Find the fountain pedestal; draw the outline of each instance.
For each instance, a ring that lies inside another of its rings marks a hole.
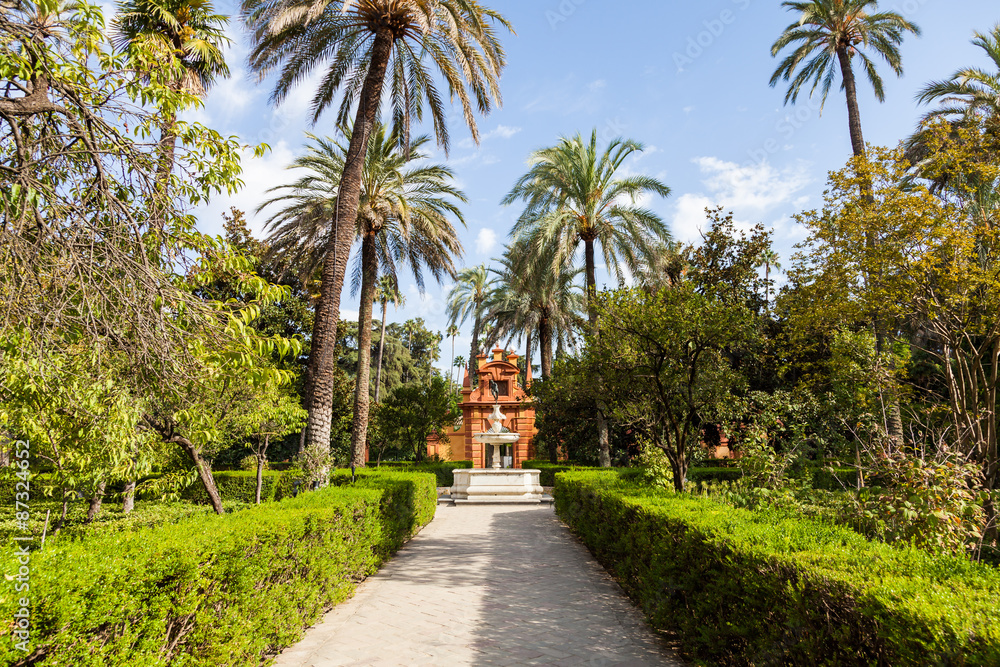
[[[457,469],[453,471],[454,483],[450,490],[450,495],[455,504],[476,503],[531,503],[536,504],[542,502],[543,489],[540,484],[540,471],[535,469],[503,469],[500,463],[500,446],[515,444],[520,436],[516,433],[507,432],[502,425],[504,417],[496,403],[491,418],[491,426],[489,431],[475,435],[474,439],[492,447],[491,467],[479,469]]]

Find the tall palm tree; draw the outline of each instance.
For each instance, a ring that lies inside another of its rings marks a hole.
[[[587,142],[579,134],[571,138],[561,138],[555,146],[534,152],[529,159],[530,170],[521,177],[502,201],[506,206],[523,199],[526,207],[511,231],[515,242],[523,240],[531,250],[529,256],[541,260],[551,259],[552,270],[557,270],[558,265],[571,263],[580,243],[584,245],[588,314],[592,324],[597,320],[592,301],[596,290],[595,245],[600,244],[604,261],[620,282],[624,280],[624,269],[635,272],[643,258],[651,256],[658,244],[670,240],[670,235],[660,216],[636,204],[639,198],[649,193],[668,197],[670,188],[652,176],[618,176],[625,159],[644,150],[641,143],[620,138],[612,140],[606,148],[599,151],[596,128]]]
[[[671,190],[656,178],[645,176],[616,176],[627,157],[644,150],[641,143],[619,138],[612,140],[602,152],[598,150],[596,128],[587,143],[579,134],[572,138],[561,138],[556,146],[536,151],[529,159],[530,167],[502,201],[505,206],[524,199],[526,207],[511,231],[515,241],[522,239],[532,248],[531,257],[544,258],[551,252],[553,270],[571,262],[580,243],[584,245],[588,318],[592,329],[596,329],[596,278],[595,245],[600,243],[605,263],[620,282],[624,279],[623,265],[634,274],[639,268],[643,259],[651,256],[659,245],[670,240],[669,232],[658,215],[636,204],[639,198],[649,193],[667,197]],[[601,465],[610,467],[610,447],[604,406],[598,404],[597,415]]]
[[[423,270],[428,270],[438,282],[455,273],[453,257],[462,255],[462,247],[450,218],[454,217],[464,225],[464,220],[456,202],[467,202],[465,195],[451,184],[453,173],[449,168],[438,165],[406,166],[427,159],[418,149],[430,141],[427,136],[420,136],[405,146],[381,124],[376,124],[370,140],[362,177],[356,225],[356,237],[361,243],[361,251],[353,272],[352,295],[360,291],[358,358],[352,433],[352,464],[363,467],[369,414],[370,373],[373,302],[379,273],[397,279],[397,264],[408,264],[420,290],[424,288]],[[329,244],[316,244],[316,209],[335,207],[349,146],[330,139],[323,140],[309,135],[314,142],[306,156],[295,161],[290,167],[313,170],[294,183],[270,190],[287,192],[264,202],[257,210],[279,202],[287,205],[269,220],[271,246],[285,252],[293,251],[298,238],[305,238],[310,249],[329,248]],[[344,135],[350,140],[351,130],[344,128]]]
[[[452,342],[451,354],[450,358],[454,359],[454,354],[455,338],[460,332],[459,328],[452,324],[446,329],[446,336],[450,337]],[[454,370],[453,368],[449,370],[449,386],[450,388],[454,386],[454,382],[453,378],[454,374]]]
[[[450,325],[462,325],[471,316],[473,320],[472,340],[468,362],[470,376],[474,377],[476,358],[480,351],[479,341],[482,330],[484,310],[483,306],[492,286],[492,277],[484,264],[464,269],[458,274],[455,285],[450,290],[447,301],[447,311]]]
[[[228,17],[215,13],[210,0],[122,0],[117,5],[117,14],[111,25],[111,44],[119,51],[127,53],[136,65],[144,69],[148,78],[155,73],[166,78],[172,89],[201,97],[206,94],[218,77],[228,78],[230,73],[221,49],[231,41],[225,35]],[[157,181],[164,192],[175,160],[176,142],[175,124],[178,109],[166,109],[159,142],[160,156],[157,172]]]
[[[261,78],[280,69],[271,99],[279,104],[296,84],[316,70],[326,68],[312,101],[313,122],[332,104],[339,90],[343,93],[337,116],[340,125],[348,125],[352,108],[356,109],[337,199],[330,221],[334,230],[324,262],[311,347],[307,466],[315,480],[325,477],[332,413],[336,334],[341,294],[361,195],[361,182],[369,140],[379,115],[384,90],[388,93],[394,123],[407,141],[411,117],[421,121],[425,106],[429,109],[438,143],[448,150],[445,96],[439,91],[432,70],[445,80],[450,98],[458,99],[474,140],[479,140],[474,111],[486,114],[500,98],[499,78],[506,59],[495,29],[511,27],[500,14],[472,0],[333,0],[321,3],[310,0],[243,0],[242,15],[253,37],[248,67]]]
[[[786,47],[794,44],[794,49],[779,65],[769,81],[772,88],[781,80],[790,82],[784,103],[795,102],[804,85],[811,83],[809,97],[819,88],[824,105],[839,66],[847,102],[850,134],[854,156],[866,154],[858,107],[856,80],[852,62],[856,56],[880,103],[884,101],[884,86],[875,63],[863,49],[870,49],[883,60],[898,77],[902,75],[901,58],[898,47],[907,31],[919,36],[920,29],[896,12],[876,12],[878,0],[812,0],[782,2],[782,6],[799,15],[797,20],[788,26],[771,47],[772,58]]]
[[[384,349],[387,305],[391,302],[397,308],[405,303],[405,297],[399,292],[397,280],[393,277],[384,275],[379,279],[373,299],[381,305],[381,332],[378,351],[377,366],[374,401],[378,405],[380,397],[381,375]]]
[[[778,253],[772,248],[769,247],[763,251],[758,259],[760,263],[758,266],[763,266],[765,270],[765,307],[769,309],[770,297],[770,290],[771,290],[769,277],[772,268],[779,270],[782,268],[779,259]]]

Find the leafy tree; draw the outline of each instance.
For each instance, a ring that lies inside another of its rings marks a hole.
[[[662,450],[670,461],[675,489],[683,492],[691,450],[698,446],[703,424],[726,421],[728,407],[734,402],[734,390],[746,383],[729,362],[728,354],[748,344],[756,334],[753,315],[743,304],[700,293],[691,281],[653,292],[636,288],[600,294],[596,301],[601,324],[599,335],[588,335],[585,359],[593,377],[600,379],[600,391],[607,395],[614,415],[622,422],[640,430],[650,443]]]
[[[439,282],[445,276],[454,274],[453,255],[461,255],[462,249],[450,216],[465,224],[456,202],[466,202],[464,194],[452,185],[453,175],[449,168],[438,165],[408,166],[427,157],[418,150],[430,140],[425,136],[415,138],[409,147],[401,146],[395,135],[389,135],[381,124],[376,124],[369,141],[363,174],[357,220],[357,235],[362,245],[352,284],[352,294],[360,288],[359,330],[360,335],[352,437],[353,464],[363,467],[369,404],[371,329],[367,324],[371,319],[378,273],[396,278],[399,262],[408,264],[420,289],[424,287],[423,270],[427,269]],[[318,236],[330,236],[324,212],[335,208],[348,147],[334,141],[312,138],[315,144],[306,155],[295,160],[289,168],[309,170],[297,183],[270,189],[288,192],[262,203],[258,211],[272,204],[285,204],[284,208],[270,218],[271,235],[268,240],[284,254],[301,254],[301,244],[318,255],[311,263],[319,265],[330,243],[313,241]],[[349,140],[352,131],[343,130]]]
[[[264,386],[248,411],[236,417],[234,427],[240,434],[251,437],[251,448],[256,460],[256,477],[255,502],[260,505],[262,488],[263,472],[267,462],[267,453],[272,437],[279,439],[304,427],[307,413],[301,406],[298,397],[292,395],[284,388],[272,383]]]
[[[436,432],[443,442],[448,442],[448,434],[452,425],[460,415],[455,398],[444,379],[437,375],[427,383],[402,385],[391,392],[377,410],[378,428],[383,439],[394,444],[406,458],[412,457],[418,461],[423,460],[427,450],[427,437]]]
[[[850,134],[854,156],[862,156],[865,150],[857,99],[857,87],[853,62],[857,58],[879,101],[884,101],[883,82],[875,63],[863,49],[872,49],[898,77],[902,75],[901,55],[898,48],[906,32],[920,35],[920,29],[897,12],[877,10],[877,0],[808,0],[783,2],[782,6],[799,15],[797,20],[789,25],[771,47],[772,57],[776,57],[785,47],[793,46],[794,50],[781,62],[769,81],[772,88],[781,80],[789,82],[784,103],[795,102],[803,87],[811,82],[810,97],[819,87],[824,105],[839,66],[847,102]]]
[[[476,2],[461,0],[376,0],[371,2],[337,1],[320,6],[298,0],[243,0],[243,18],[251,32],[253,45],[249,59],[250,69],[261,77],[281,68],[271,100],[281,102],[293,86],[321,66],[328,66],[312,102],[314,122],[328,108],[339,89],[344,91],[338,114],[338,125],[347,126],[352,108],[356,108],[353,129],[344,159],[329,251],[325,256],[311,348],[308,448],[317,452],[327,448],[332,408],[332,374],[340,299],[360,203],[362,181],[369,140],[378,119],[384,89],[389,92],[393,122],[408,145],[410,118],[421,119],[425,102],[430,111],[438,143],[449,148],[444,103],[427,63],[429,59],[447,84],[450,95],[459,100],[474,140],[479,141],[473,107],[486,114],[500,97],[498,80],[506,59],[494,27],[511,27],[500,14]],[[317,478],[325,478],[325,471],[309,471]]]

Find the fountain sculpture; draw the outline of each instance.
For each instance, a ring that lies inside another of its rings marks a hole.
[[[540,471],[536,469],[525,469],[503,468],[501,464],[501,447],[516,443],[520,436],[507,430],[503,425],[504,417],[498,402],[499,391],[495,382],[490,379],[490,388],[495,400],[488,430],[473,437],[492,449],[489,468],[473,469],[457,469],[453,470],[454,484],[450,490],[451,499],[457,504],[472,503],[541,503],[543,490],[539,479]]]

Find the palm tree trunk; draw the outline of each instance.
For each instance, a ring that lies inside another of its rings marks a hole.
[[[474,322],[472,342],[470,348],[469,367],[470,378],[475,385],[476,372],[477,370],[477,361],[476,357],[479,351],[479,339],[481,324],[480,317],[477,311]]]
[[[548,316],[544,315],[539,319],[539,343],[541,359],[541,375],[543,381],[547,381],[551,374],[552,363],[553,359],[552,332],[551,322]]]
[[[449,362],[449,390],[453,392],[455,382],[453,381],[454,371],[453,361],[455,356],[454,354],[455,348],[455,335],[452,335],[452,347],[451,356]]]
[[[359,340],[358,345],[358,363],[355,392],[351,441],[351,464],[356,467],[364,467],[367,430],[369,420],[370,392],[370,372],[373,298],[376,288],[378,259],[377,259],[374,234],[365,234],[362,244],[362,275],[360,295],[360,307],[358,329]]]
[[[857,94],[856,81],[846,47],[838,47],[837,53],[841,70],[847,102],[849,118],[849,127],[853,153],[857,157],[865,155],[865,145],[863,137],[857,100]]]
[[[595,325],[597,318],[595,306],[596,288],[595,259],[594,239],[588,238],[584,239],[585,251],[585,260],[587,303],[587,307],[589,320],[592,327]]]
[[[342,172],[334,221],[335,233],[331,236],[323,266],[320,297],[315,316],[310,359],[311,394],[308,398],[309,412],[306,450],[303,462],[310,479],[324,485],[328,483],[330,439],[332,420],[336,339],[341,295],[348,258],[355,234],[355,222],[359,205],[361,180],[369,136],[377,118],[386,69],[390,58],[393,40],[389,29],[381,29],[376,34],[369,68],[362,88],[355,122]]]
[[[383,358],[384,345],[386,325],[386,318],[387,300],[381,302],[382,311],[381,324],[381,330],[377,362],[377,368],[375,388],[375,395],[374,400],[376,404],[379,404],[381,377],[381,373]]]
[[[532,337],[532,331],[530,327],[526,333],[525,354],[525,368],[524,379],[522,382],[522,386],[526,386],[528,377],[532,362],[532,346],[533,342]]]

